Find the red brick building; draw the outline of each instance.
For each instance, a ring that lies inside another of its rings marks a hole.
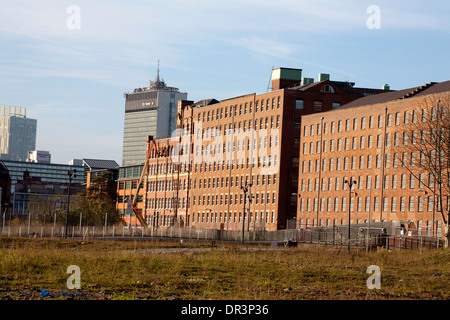
[[[302,116],[302,120],[299,177],[298,185],[299,197],[297,212],[297,224],[302,227],[325,226],[348,224],[348,214],[349,208],[351,213],[351,223],[361,223],[370,221],[405,221],[420,229],[427,230],[427,234],[441,234],[444,224],[431,195],[426,189],[432,186],[433,178],[422,172],[417,180],[407,168],[407,164],[413,166],[419,155],[406,149],[407,144],[416,143],[418,132],[410,132],[409,126],[412,122],[423,121],[430,115],[435,113],[437,99],[448,101],[450,93],[450,81],[441,83],[430,83],[420,87],[370,96],[356,100],[331,111]],[[351,179],[356,181],[349,198],[349,186],[343,181]],[[447,209],[447,195],[442,206]],[[424,108],[423,99],[427,99],[428,103]]]
[[[178,131],[171,139],[158,139],[157,144],[166,148],[164,155],[153,155],[149,161],[149,170],[144,187],[142,211],[148,222],[156,226],[166,226],[178,224],[185,226],[203,228],[220,228],[228,230],[241,230],[243,225],[250,230],[276,230],[286,228],[287,221],[297,216],[297,194],[301,119],[303,115],[331,110],[361,97],[384,91],[376,89],[355,88],[353,83],[330,81],[328,75],[320,75],[318,83],[301,76],[301,69],[278,68],[272,72],[272,91],[261,94],[250,94],[219,101],[212,99],[196,102],[180,100],[177,116]],[[247,193],[242,189],[248,185]]]

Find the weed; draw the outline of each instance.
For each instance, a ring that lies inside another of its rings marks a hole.
[[[338,247],[333,248],[307,244],[292,248],[275,248],[256,246],[239,247],[235,244],[211,247],[203,244],[170,242],[128,242],[96,240],[84,243],[73,240],[0,238],[0,298],[18,298],[36,299],[37,296],[21,294],[21,289],[32,287],[56,291],[64,291],[68,275],[65,271],[69,265],[79,265],[81,272],[81,289],[90,294],[90,299],[113,299],[117,300],[138,299],[305,299],[450,299],[448,294],[450,255],[448,249],[433,251],[386,251],[370,252],[356,251],[349,254]],[[381,270],[381,290],[369,290],[365,284],[369,275],[365,272],[370,265],[378,265]]]

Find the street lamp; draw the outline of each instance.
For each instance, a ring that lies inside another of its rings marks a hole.
[[[214,227],[212,228],[216,228],[215,227],[214,218],[212,213],[212,209],[208,208],[205,208],[206,211],[209,211],[209,215],[211,216],[211,222],[212,222],[214,223]]]
[[[247,193],[252,185],[253,184],[247,184],[247,182],[246,181],[245,186],[241,186],[242,191],[243,189],[244,195],[244,200],[243,213],[242,230],[242,243],[244,243],[244,239],[245,225],[245,209],[246,205]]]
[[[433,204],[432,227],[432,236],[435,237],[435,220],[436,200],[441,202],[441,198],[436,199],[436,183],[441,184],[441,171],[440,154],[442,149],[440,148],[441,142],[440,124],[440,120],[441,116],[439,107],[440,105],[440,99],[437,99],[436,104],[437,102],[436,117],[436,123],[437,127],[435,141],[436,142],[435,149],[434,167],[435,175],[436,176],[434,180],[433,193]],[[439,158],[439,163],[437,162]]]
[[[250,231],[249,226],[250,228],[250,216],[251,210],[250,212],[250,207],[252,203],[252,199],[254,198],[254,195],[249,194],[248,197],[249,201],[248,210],[248,216],[249,218],[247,220],[247,230]],[[251,185],[250,186],[251,188]]]
[[[69,179],[68,183],[68,187],[67,198],[68,196],[67,203],[66,211],[65,224],[65,233],[64,237],[67,238],[68,217],[69,212],[70,196],[70,186],[72,179],[76,177],[76,169],[72,169],[74,170],[68,170],[67,174],[68,174]]]
[[[424,198],[422,201],[420,196],[418,197],[416,195],[416,200],[418,199],[418,204],[422,204],[423,207],[424,202],[427,198],[427,196],[428,192],[426,190],[422,189],[418,189],[417,191],[419,192],[423,192],[424,194]],[[435,197],[435,193],[433,193],[433,221],[434,219],[434,215]],[[432,224],[432,228],[433,228],[432,232],[434,237],[434,224]],[[427,227],[427,235],[429,231]],[[436,181],[433,182],[436,184]],[[417,209],[420,210],[420,208]],[[422,231],[421,232],[422,234]]]
[[[349,179],[351,180],[344,180],[344,183],[348,184],[349,188],[349,195],[348,214],[348,250],[350,253],[350,226],[351,212],[351,208],[350,204],[351,200],[351,190],[353,185],[357,183],[356,181],[351,178]]]

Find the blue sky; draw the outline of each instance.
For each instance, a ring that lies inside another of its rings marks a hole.
[[[272,67],[302,68],[304,76],[316,78],[319,73],[329,73],[332,80],[350,80],[360,87],[381,88],[386,82],[394,89],[409,88],[429,82],[449,80],[450,24],[450,5],[448,0],[419,1],[309,0],[254,0],[116,1],[97,0],[85,1],[50,1],[0,0],[0,104],[26,107],[28,117],[38,119],[37,149],[50,151],[53,163],[66,163],[74,158],[114,159],[121,165],[124,109],[124,93],[148,84],[156,75],[157,61],[160,60],[160,74],[167,84],[188,93],[188,99],[196,101],[207,98],[223,99],[250,93],[262,93],[267,90]],[[372,5],[379,7],[379,16],[367,9]],[[368,28],[368,22],[379,22],[379,28]],[[69,9],[75,5],[79,14]]]

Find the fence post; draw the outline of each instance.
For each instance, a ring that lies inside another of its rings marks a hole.
[[[334,246],[335,243],[335,222],[333,222],[332,237],[332,242]]]

